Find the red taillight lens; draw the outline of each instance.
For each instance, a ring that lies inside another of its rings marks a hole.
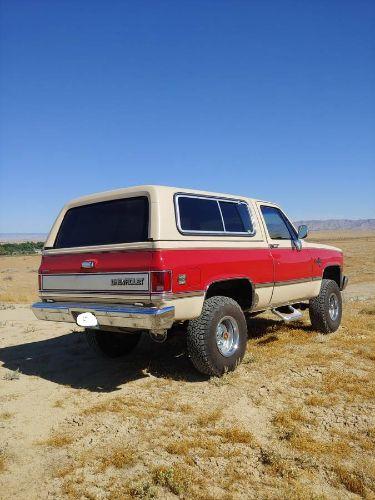
[[[172,279],[171,275],[171,271],[151,271],[151,292],[167,292],[171,291]]]

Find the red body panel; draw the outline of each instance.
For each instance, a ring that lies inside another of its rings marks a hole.
[[[138,251],[121,251],[99,252],[77,253],[54,255],[47,255],[43,256],[39,272],[43,274],[85,273],[128,271],[149,271],[151,263],[152,251],[136,250]],[[87,260],[94,260],[96,265],[93,269],[82,269],[81,264]]]
[[[340,266],[343,270],[343,256],[342,252],[321,248],[310,248],[309,250],[311,254],[312,260],[312,277],[321,277],[325,268],[329,266]]]
[[[253,284],[267,283],[300,279],[314,277],[321,277],[326,266],[333,265],[342,266],[342,253],[334,250],[314,248],[306,248],[299,252],[295,249],[271,249],[266,248],[254,249],[178,249],[121,251],[77,253],[43,256],[39,272],[44,274],[89,273],[172,270],[172,291],[176,293],[181,292],[204,290],[213,282],[233,278],[245,277],[250,279]],[[94,260],[96,265],[94,269],[81,269],[81,263],[86,260]],[[178,277],[181,273],[186,275],[186,284],[178,284]]]
[[[273,266],[273,260],[269,249],[192,249],[170,250],[161,250],[153,252],[152,268],[172,269],[173,273],[173,292],[193,291],[206,289],[211,282],[232,278],[245,277],[250,279],[253,283],[266,282],[272,282],[274,273]],[[186,274],[186,285],[179,285],[178,280],[178,274]]]

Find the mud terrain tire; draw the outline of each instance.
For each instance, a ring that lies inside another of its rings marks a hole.
[[[309,315],[313,329],[326,334],[334,332],[339,328],[342,316],[342,299],[340,289],[335,281],[323,278],[320,292],[318,296],[310,300],[309,307]]]
[[[189,321],[187,332],[187,343],[188,353],[193,364],[198,371],[204,374],[212,376],[221,376],[225,373],[234,370],[242,360],[245,354],[247,339],[247,326],[244,314],[238,303],[232,299],[224,296],[215,296],[205,300],[202,312],[199,318]]]
[[[117,333],[108,331],[93,329],[86,329],[85,332],[87,341],[89,345],[94,351],[102,357],[109,358],[117,358],[125,356],[133,351],[140,341],[141,336],[141,332],[132,334],[122,333]]]

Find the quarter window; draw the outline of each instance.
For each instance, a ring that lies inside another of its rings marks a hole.
[[[220,201],[220,206],[224,221],[225,227],[225,232],[246,233],[251,232],[252,228],[248,210],[246,205],[243,203],[237,203],[222,201]]]
[[[216,233],[223,234],[227,233],[242,234],[248,234],[253,232],[253,228],[248,209],[247,204],[243,202],[200,197],[186,196],[177,196],[179,220],[179,227],[183,232],[200,233]]]
[[[285,218],[280,210],[274,207],[266,206],[262,206],[261,209],[268,231],[269,235],[271,239],[275,239],[290,240],[294,238],[294,233],[288,222]]]

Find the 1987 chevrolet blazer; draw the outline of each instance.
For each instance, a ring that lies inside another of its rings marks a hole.
[[[335,331],[340,325],[342,310],[341,292],[348,280],[343,274],[343,256],[340,250],[330,246],[302,241],[307,235],[307,226],[300,226],[297,231],[282,210],[275,204],[246,197],[159,186],[139,186],[82,197],[67,204],[60,213],[46,241],[39,273],[40,301],[32,306],[35,316],[44,320],[75,322],[85,328],[89,343],[104,355],[115,357],[127,354],[136,346],[143,331],[148,331],[155,340],[165,340],[168,330],[176,323],[186,326],[188,353],[195,367],[203,373],[217,376],[234,369],[244,356],[247,338],[246,316],[268,310],[272,311],[285,321],[301,318],[301,310],[308,308],[313,328],[326,334]]]

